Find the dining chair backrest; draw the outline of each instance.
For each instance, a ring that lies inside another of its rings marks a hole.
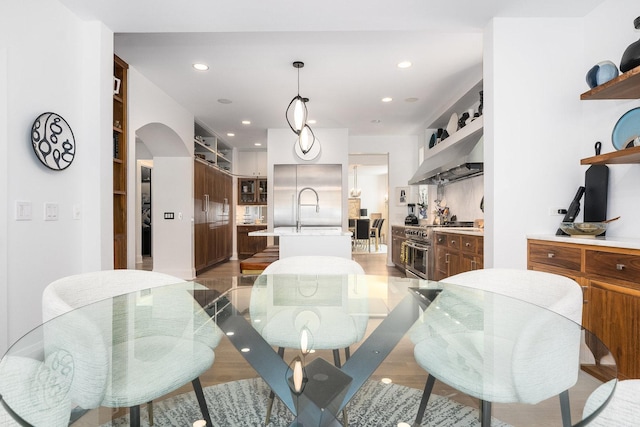
[[[63,314],[76,308],[119,295],[160,286],[179,283],[185,281],[176,277],[162,273],[139,270],[120,269],[116,270],[108,270],[86,273],[64,277],[49,284],[45,289],[42,296],[43,310],[43,318],[45,322],[54,317]]]
[[[45,357],[49,358],[57,352],[66,351],[73,359],[75,373],[70,393],[74,401],[84,408],[92,408],[100,405],[113,406],[112,398],[119,401],[118,406],[130,407],[140,403],[126,400],[137,394],[131,389],[123,390],[125,395],[119,396],[115,381],[109,381],[113,364],[117,363],[111,349],[120,346],[127,346],[126,341],[135,340],[139,345],[138,352],[151,352],[154,345],[162,349],[163,354],[157,354],[170,361],[172,351],[182,355],[191,354],[188,348],[177,348],[188,343],[201,355],[199,361],[178,367],[165,364],[163,369],[173,369],[173,379],[179,376],[186,377],[190,380],[196,378],[213,363],[213,350],[219,342],[223,334],[189,292],[194,285],[176,277],[156,272],[123,269],[93,272],[65,277],[51,283],[44,290],[42,300],[45,335]],[[157,375],[138,388],[152,391],[138,393],[146,398],[144,402],[150,401],[164,394],[151,394],[174,386],[168,376]],[[139,307],[145,306],[145,316],[136,317],[134,326],[128,319],[128,311]],[[138,361],[142,369],[147,362],[149,367],[162,366],[147,355]],[[111,298],[136,292],[132,297],[110,302]],[[98,301],[110,300],[108,304]]]
[[[349,218],[348,221],[348,227],[351,228],[355,227],[356,223],[356,219],[354,218]]]
[[[371,219],[381,219],[382,217],[382,213],[371,213],[370,216]]]
[[[437,299],[438,303],[427,307],[419,324],[415,327],[411,337],[416,344],[416,357],[422,367],[435,377],[457,389],[485,401],[535,403],[565,391],[576,383],[579,371],[580,327],[583,299],[581,287],[574,281],[563,276],[529,270],[501,269],[482,269],[454,275],[443,280],[443,291]],[[449,360],[450,355],[440,359],[425,353],[428,347],[419,343],[445,337],[449,353],[458,351],[468,370],[478,374],[476,379],[470,374],[461,377],[457,372],[462,368],[442,361]],[[465,319],[477,322],[477,325],[456,325],[445,313],[465,310]],[[493,353],[485,353],[484,347],[489,341],[494,342]],[[487,365],[485,357],[503,357]],[[519,303],[501,299],[501,295],[525,302]],[[460,286],[447,288],[446,283]],[[479,289],[490,293],[478,293]],[[568,318],[563,321],[558,315]],[[500,372],[510,372],[506,376]]]
[[[368,219],[357,219],[356,222],[356,229],[355,238],[356,240],[365,239],[369,239],[370,231],[370,220]]]

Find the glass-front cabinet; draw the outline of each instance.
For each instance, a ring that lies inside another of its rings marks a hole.
[[[268,192],[267,187],[267,178],[250,178],[238,178],[238,205],[266,205]]]

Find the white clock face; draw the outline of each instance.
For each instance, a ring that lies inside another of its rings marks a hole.
[[[316,159],[319,155],[321,151],[320,143],[316,138],[316,140],[309,151],[305,154],[300,147],[296,138],[296,142],[294,144],[294,150],[296,155],[302,160],[310,161]]]
[[[70,166],[75,156],[76,146],[73,133],[68,123],[59,114],[48,112],[40,115],[34,122],[32,126],[31,135],[32,146],[37,157],[44,165],[53,170],[63,170]]]

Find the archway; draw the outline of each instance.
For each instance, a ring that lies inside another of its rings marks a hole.
[[[191,244],[190,220],[193,215],[192,190],[192,156],[184,142],[174,130],[161,123],[149,123],[136,130],[136,156],[135,229],[135,245],[136,267],[168,272],[183,269],[175,264],[181,260],[190,264]],[[153,184],[151,188],[150,204],[151,212],[151,259],[142,256],[143,236],[143,205],[142,172],[143,168],[153,168]],[[187,199],[184,194],[190,195]]]

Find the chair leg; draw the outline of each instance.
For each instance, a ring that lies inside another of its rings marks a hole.
[[[153,414],[153,403],[154,402],[151,401],[147,402],[147,408],[149,424],[150,427],[153,427],[154,423]]]
[[[269,424],[272,411],[272,409],[275,397],[275,393],[271,389],[270,392],[267,404],[265,422],[265,426]],[[283,347],[279,347],[278,350],[278,354],[282,359],[284,358],[284,354],[285,348]]]
[[[566,391],[561,392],[559,396],[560,400],[562,420],[563,427],[568,427],[572,426],[571,421],[570,404],[568,390],[564,390]]]
[[[338,349],[334,349],[333,352],[334,361],[334,365],[338,368],[341,368],[341,363],[339,351]]]
[[[130,407],[130,427],[140,427],[140,409],[139,405],[134,406]]]
[[[345,355],[345,361],[348,361],[350,357],[350,349],[351,348],[347,347],[344,349]]]
[[[480,418],[481,426],[484,427],[490,427],[491,425],[491,402],[483,400],[481,400],[480,403]]]
[[[429,374],[426,382],[424,390],[414,424],[413,427],[418,427],[421,425],[424,414],[435,382],[435,377]]]
[[[207,426],[213,426],[208,409],[206,401],[201,384],[201,383],[198,377],[192,381],[193,388],[199,404],[202,414]]]

